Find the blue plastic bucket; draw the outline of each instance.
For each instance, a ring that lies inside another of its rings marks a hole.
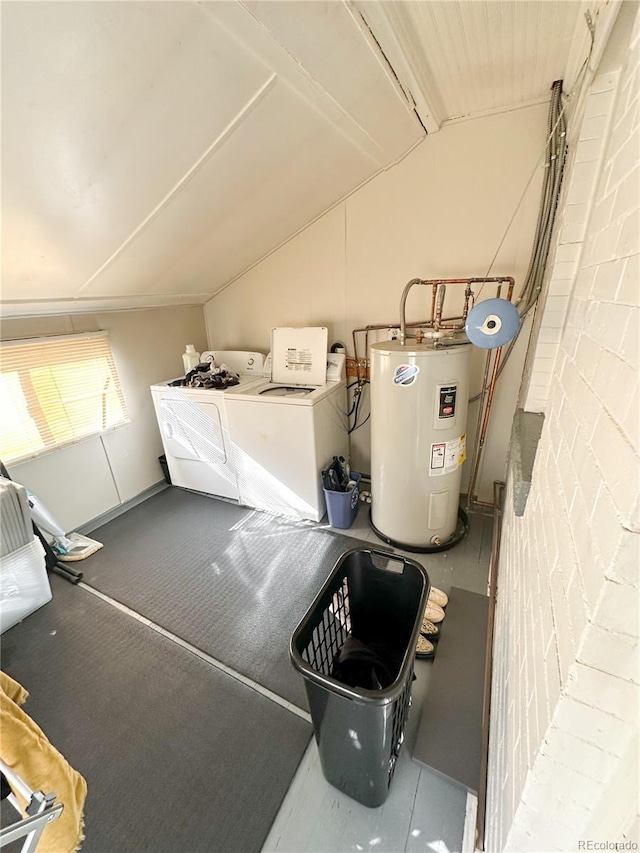
[[[355,485],[349,490],[345,492],[335,491],[323,489],[325,497],[329,522],[332,527],[343,529],[347,529],[351,527],[354,522],[358,512],[359,496],[359,483],[361,478],[360,474],[352,472],[351,479],[355,481]]]

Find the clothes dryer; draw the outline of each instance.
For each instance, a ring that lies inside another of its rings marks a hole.
[[[240,384],[224,390],[170,386],[171,380],[150,387],[171,479],[174,485],[200,492],[237,500],[239,496],[237,479],[224,399],[231,390],[249,387],[259,382],[263,372],[264,356],[256,352],[219,351],[201,354],[203,361],[214,360],[217,365],[225,364],[231,371],[239,375]]]

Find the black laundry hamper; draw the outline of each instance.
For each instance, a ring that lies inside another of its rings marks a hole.
[[[324,776],[333,786],[365,806],[377,807],[386,800],[403,739],[409,708],[417,639],[430,588],[428,575],[419,563],[383,551],[353,548],[339,558],[331,574],[291,637],[290,654],[293,665],[303,676]],[[381,652],[393,679],[389,686],[377,690],[348,686],[333,676],[335,658],[349,636]]]

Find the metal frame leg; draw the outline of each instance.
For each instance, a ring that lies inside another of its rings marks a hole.
[[[41,836],[47,825],[61,816],[64,808],[63,803],[55,804],[55,793],[45,794],[41,791],[33,791],[18,774],[13,771],[10,767],[0,760],[0,769],[8,781],[12,789],[18,792],[28,803],[26,810],[29,817],[21,818],[9,826],[0,829],[0,849],[21,838],[25,837],[21,853],[34,853]],[[21,816],[22,810],[14,794],[10,794],[7,799]]]

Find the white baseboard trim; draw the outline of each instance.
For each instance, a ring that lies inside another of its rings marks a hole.
[[[462,845],[461,853],[475,853],[476,849],[476,829],[478,798],[473,794],[468,792],[466,800],[465,817]]]
[[[90,534],[98,528],[121,515],[154,495],[168,488],[168,484],[164,480],[155,484],[134,497],[111,509],[77,528],[76,532],[86,535]]]

